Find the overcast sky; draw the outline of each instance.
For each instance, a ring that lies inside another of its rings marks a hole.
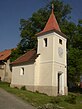
[[[17,43],[18,44],[20,40],[20,30],[19,32],[20,24],[20,20],[21,18],[28,19],[30,16],[31,18],[32,13],[36,11],[40,8],[44,7],[50,0],[0,0],[0,51],[2,51],[6,49],[10,49],[16,47]],[[76,22],[77,24],[78,19],[82,19],[82,0],[61,0],[64,1],[66,3],[70,4],[70,5],[72,8],[72,21]]]

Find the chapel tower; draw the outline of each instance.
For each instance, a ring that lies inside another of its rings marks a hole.
[[[38,80],[36,79],[37,86],[39,91],[43,93],[46,93],[51,96],[63,95],[67,95],[67,63],[66,46],[67,39],[66,37],[61,31],[58,24],[54,14],[54,10],[52,5],[52,11],[50,16],[44,28],[41,32],[37,34],[38,43],[37,54],[39,54],[39,62],[38,60],[39,64],[38,63],[39,67],[39,68],[36,75],[38,75]]]

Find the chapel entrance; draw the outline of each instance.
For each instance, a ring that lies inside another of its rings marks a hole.
[[[58,72],[58,95],[63,95],[64,89],[63,85],[63,81],[64,77],[63,79],[63,73],[62,72]]]

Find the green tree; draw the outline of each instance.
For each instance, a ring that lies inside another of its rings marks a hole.
[[[68,27],[71,29],[67,32],[69,32],[68,47],[68,82],[73,82],[71,83],[76,84],[76,82],[80,82],[80,75],[82,75],[82,30],[81,32],[82,28],[82,20],[79,20],[77,25],[74,24]],[[70,33],[71,30],[71,35]]]
[[[81,52],[78,48],[74,48],[70,47],[68,53],[68,82],[72,83],[71,82],[74,84],[77,82],[80,82],[80,76],[82,73],[82,50]]]
[[[74,39],[73,47],[77,48],[81,50],[82,50],[82,20],[79,20],[78,23],[77,27],[77,31]]]
[[[39,9],[38,11],[33,13],[32,17],[27,20],[21,19],[20,22],[21,27],[20,28],[21,34],[21,38],[20,45],[26,49],[23,50],[27,49],[26,50],[36,47],[36,36],[35,34],[43,30],[44,27],[50,15],[51,11],[51,6],[52,2],[51,1],[48,5],[43,8]],[[55,14],[57,18],[57,20],[59,23],[59,25],[63,23],[61,22],[65,22],[63,21],[68,18],[68,14],[70,13],[71,9],[69,5],[66,5],[62,2],[58,0],[54,0],[53,4],[54,3],[55,10]]]
[[[71,11],[71,9],[69,5],[67,4],[65,4],[59,0],[55,0],[53,1],[48,4],[43,8],[39,9],[38,11],[33,13],[32,15],[33,16],[28,19],[27,20],[23,19],[20,20],[20,29],[21,35],[20,33],[21,39],[21,40],[18,45],[16,50],[12,52],[11,59],[11,61],[15,59],[19,56],[26,52],[28,50],[34,48],[36,48],[37,42],[37,38],[35,34],[43,30],[44,27],[49,17],[50,16],[52,3],[54,4],[55,9],[55,13],[57,20],[60,26],[62,23],[63,22],[68,19],[68,15]],[[13,57],[14,54],[14,59]]]
[[[18,48],[12,49],[11,54],[10,61],[12,62],[17,59],[17,58],[23,54],[24,54],[24,53],[20,45],[20,44],[16,47]]]

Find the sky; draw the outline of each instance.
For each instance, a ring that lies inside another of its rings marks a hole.
[[[21,38],[20,37],[20,29],[19,31],[20,25],[20,19],[27,19],[31,17],[33,12],[35,12],[39,9],[45,6],[50,0],[0,0],[0,51],[2,51],[6,49],[8,49],[15,48],[19,42]],[[71,16],[72,16],[71,20],[76,23],[77,23],[78,19],[82,19],[82,0],[60,0],[63,1],[67,4],[67,3],[70,4],[71,8],[72,6],[72,11]]]

